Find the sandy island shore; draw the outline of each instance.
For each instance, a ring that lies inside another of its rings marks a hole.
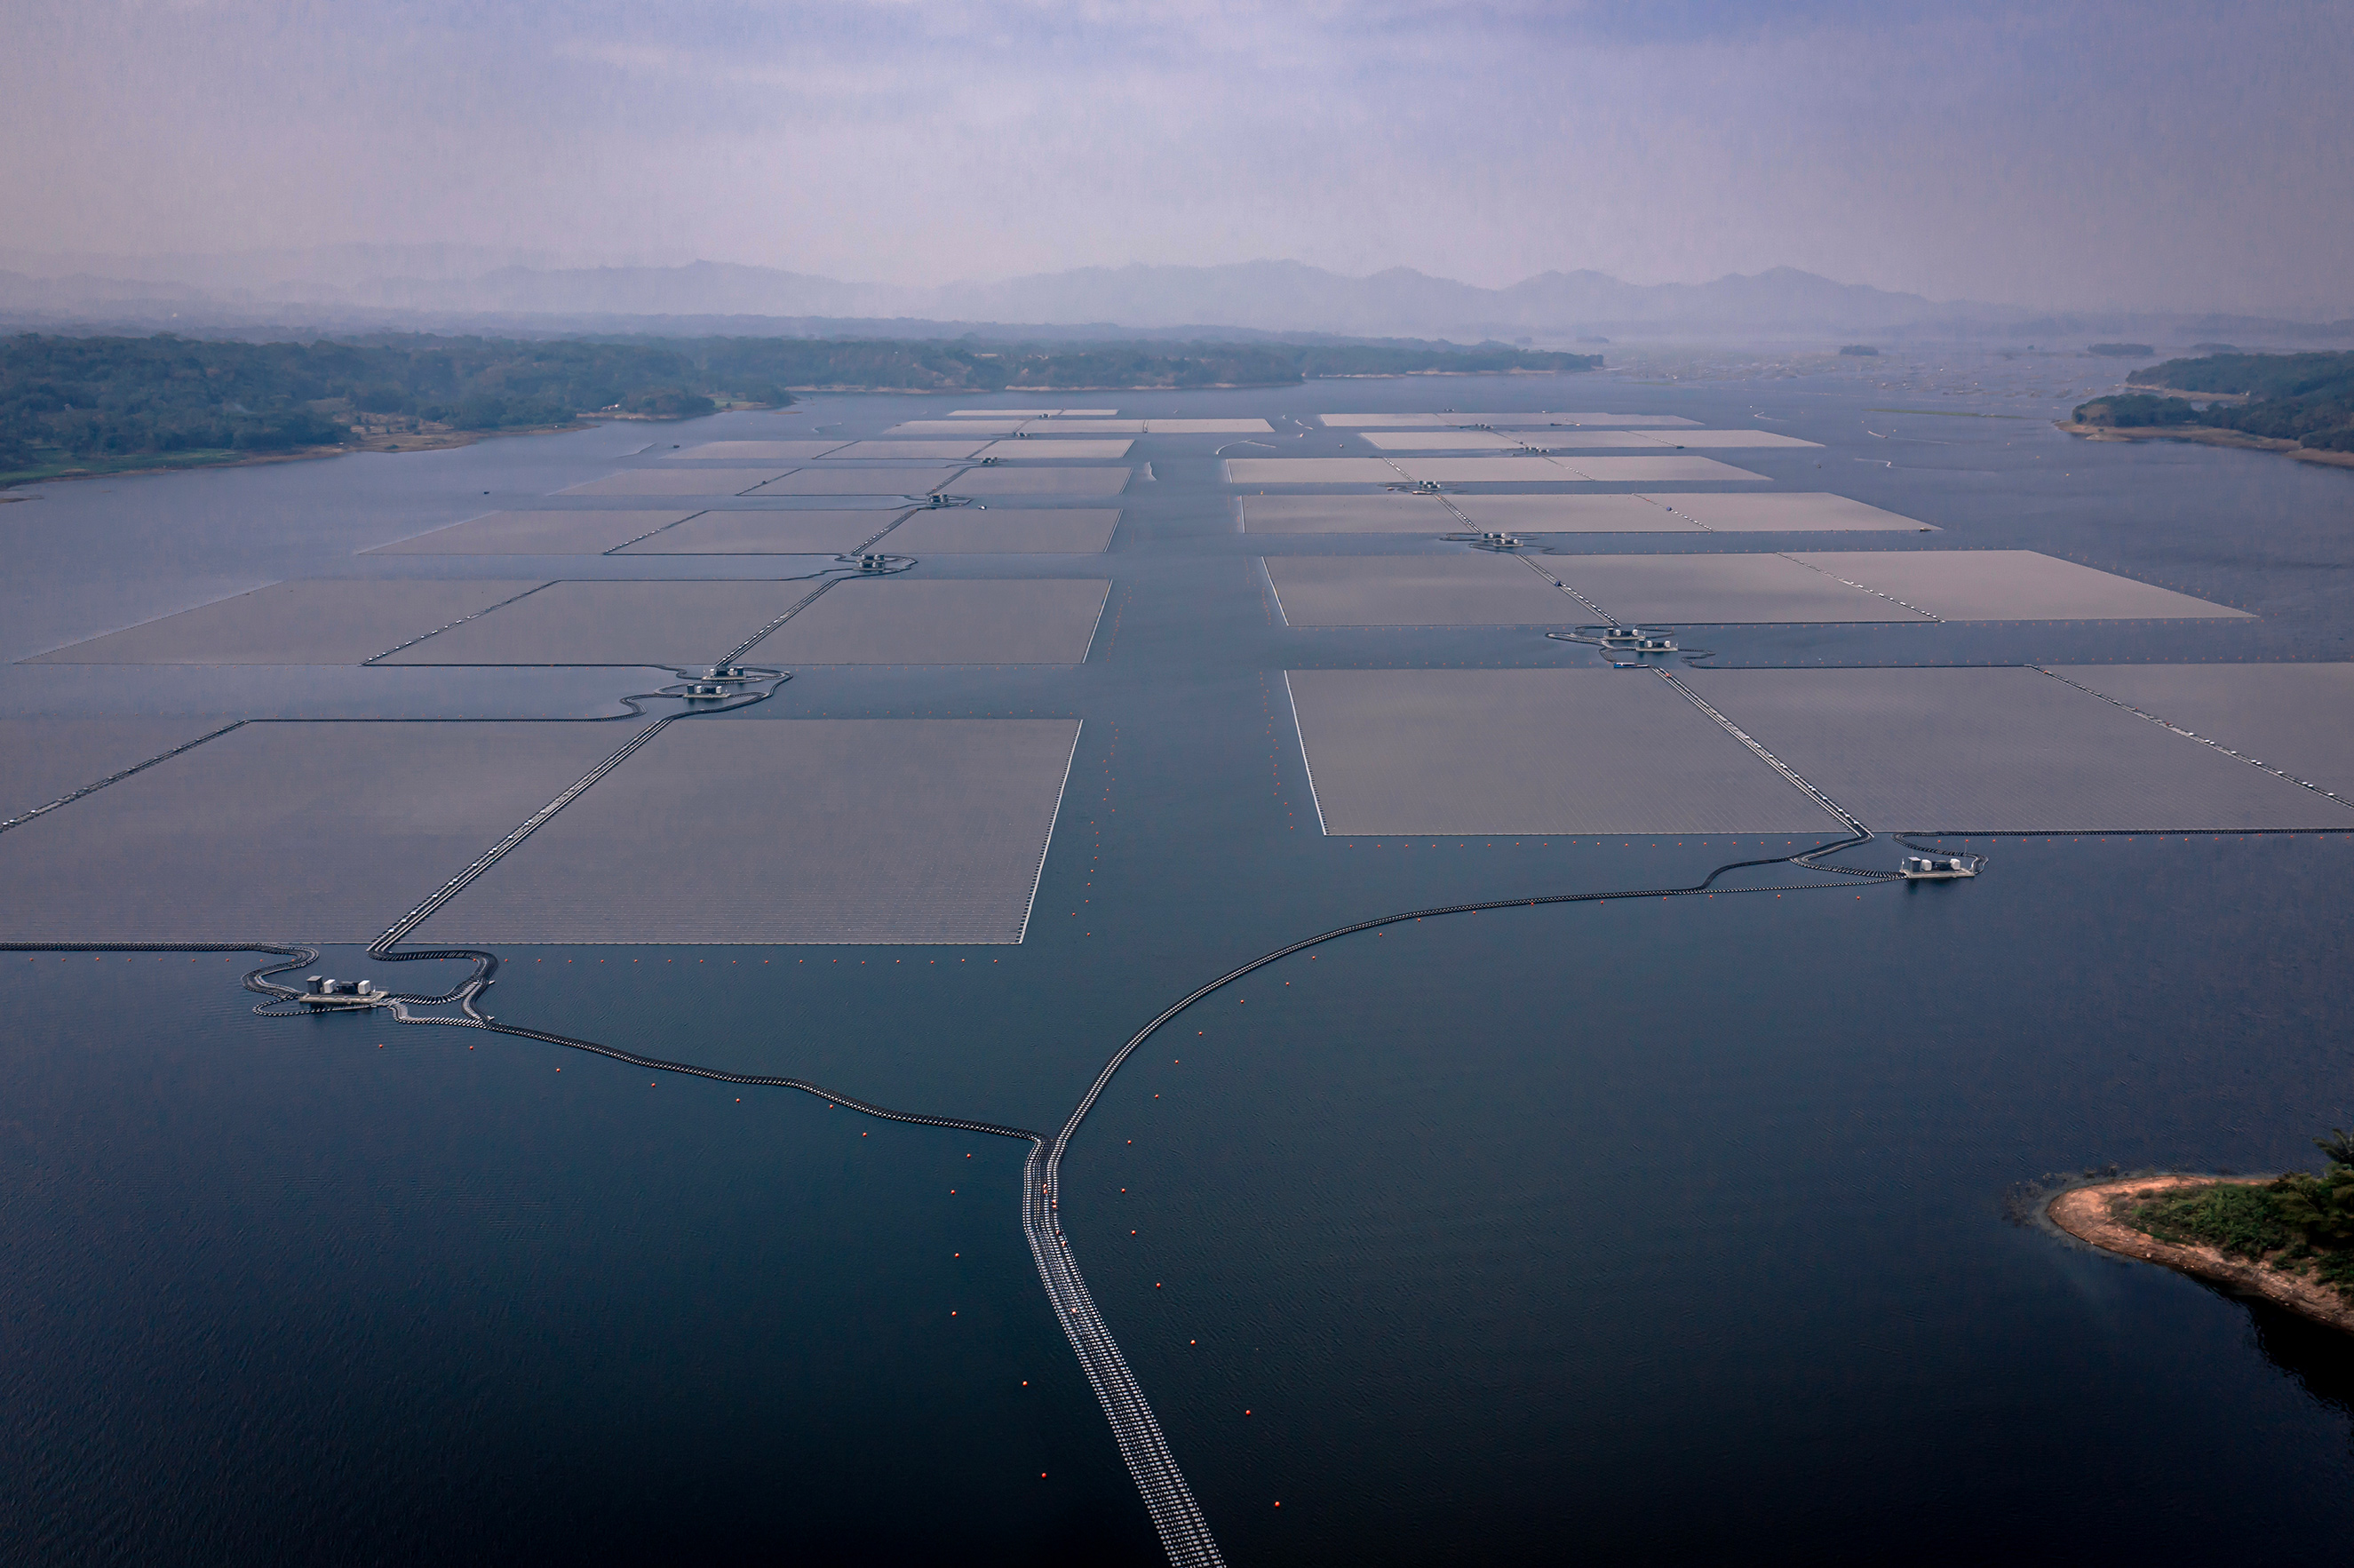
[[[2047,1214],[2061,1229],[2099,1248],[2177,1269],[2246,1295],[2260,1296],[2289,1309],[2349,1332],[2354,1332],[2354,1308],[2333,1287],[2225,1255],[2216,1248],[2169,1244],[2133,1228],[2112,1216],[2121,1206],[2165,1192],[2231,1181],[2252,1185],[2273,1180],[2269,1177],[2234,1178],[2187,1176],[2160,1176],[2124,1180],[2072,1189],[2048,1204]]]
[[[2233,429],[2196,426],[2118,428],[2062,420],[2054,422],[2062,432],[2099,441],[2175,440],[2285,453],[2296,460],[2333,466],[2354,467],[2354,452],[2325,451],[2304,448],[2292,441],[2253,436]]]

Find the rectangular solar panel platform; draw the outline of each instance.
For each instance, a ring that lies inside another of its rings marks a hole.
[[[1032,421],[1017,418],[952,418],[907,421],[890,427],[883,432],[886,438],[960,436],[976,438],[1008,436],[1030,425]]]
[[[1866,825],[1879,831],[2147,832],[2354,829],[2354,810],[2184,736],[2037,670],[2020,668],[1872,669],[1684,671],[1681,676],[1710,703]]]
[[[556,493],[575,496],[728,496],[747,493],[780,474],[779,468],[719,468],[676,465],[630,470],[565,488]]]
[[[1119,494],[1128,485],[1132,471],[1125,467],[1074,468],[1025,467],[969,468],[940,486],[942,493],[983,499],[1002,496],[1096,498]]]
[[[992,441],[978,455],[999,462],[1016,461],[1076,461],[1095,462],[1118,461],[1127,456],[1133,443],[1127,440],[1089,440],[1058,436],[1049,439],[1017,439]]]
[[[840,439],[822,440],[743,440],[709,441],[662,454],[665,461],[709,461],[721,460],[752,461],[793,461],[814,458],[842,448],[846,443]]]
[[[839,447],[830,454],[832,458],[843,461],[875,461],[901,462],[972,459],[991,443],[984,440],[969,438],[958,440],[864,440]]]
[[[554,583],[480,617],[424,639],[379,662],[387,665],[628,665],[671,669],[709,664],[818,588],[816,581],[747,580],[567,581]]]
[[[1490,461],[1504,462],[1551,462],[1571,471],[1576,478],[1594,482],[1631,483],[1685,482],[1763,482],[1766,476],[1708,458],[1686,455],[1600,456],[1577,455],[1549,458],[1503,458]],[[1409,460],[1405,463],[1413,477],[1438,479],[1447,482],[1490,482],[1472,467],[1480,460]],[[1443,467],[1445,471],[1423,471]]]
[[[281,582],[40,655],[26,662],[226,665],[360,664],[405,642],[535,589],[539,581],[323,579]]]
[[[1324,414],[1319,417],[1324,426],[1334,429],[1493,428],[1498,429],[1569,428],[1584,426],[1696,427],[1699,422],[1681,416],[1628,414],[1587,411],[1513,411],[1510,412],[1384,413]]]
[[[1592,620],[1593,613],[1513,557],[1467,550],[1460,554],[1382,556],[1267,556],[1264,561],[1285,622],[1293,627],[1393,626],[1568,625]]]
[[[1822,444],[1775,432],[1752,429],[1677,429],[1634,432],[1641,440],[1651,446],[1703,449],[1819,449]]]
[[[1465,492],[1444,496],[1399,493],[1369,494],[1246,496],[1240,503],[1246,532],[1265,534],[1414,534],[1437,535],[1469,531],[1522,534],[1702,533],[1698,524],[1648,498],[1624,494],[1522,494]]]
[[[1101,578],[1017,579],[931,579],[889,577],[846,580],[799,611],[744,656],[753,662],[770,665],[861,664],[879,665],[1078,663],[1085,662],[1110,587]]]
[[[832,555],[856,552],[893,525],[907,512],[898,506],[850,510],[726,510],[705,512],[645,537],[614,553],[628,556],[697,555]]]
[[[1670,509],[1703,530],[1716,532],[1935,531],[1926,524],[1842,496],[1819,493],[1704,492],[1651,494],[1644,498]]]
[[[941,488],[959,472],[955,467],[944,464],[932,466],[802,468],[758,486],[747,493],[760,496],[834,495],[925,496]]]
[[[1442,483],[1544,483],[1704,482],[1755,482],[1765,477],[1711,459],[1691,456],[1577,457],[1501,454],[1483,457],[1316,458],[1226,459],[1227,482],[1235,485]]]
[[[1946,620],[2183,619],[2248,620],[2248,613],[2031,550],[1926,551],[1797,553],[1792,558],[1822,571],[1848,578]]]
[[[17,818],[126,769],[133,768],[224,726],[227,718],[93,717],[0,719],[0,822]]]
[[[1700,421],[1674,415],[1614,413],[1588,411],[1538,412],[1454,413],[1438,417],[1452,424],[1485,425],[1499,429],[1548,429],[1615,427],[1698,428]]]
[[[1644,497],[1624,494],[1555,494],[1522,495],[1474,493],[1448,497],[1453,506],[1478,530],[1521,534],[1699,533],[1693,522]]]
[[[657,531],[699,514],[693,510],[652,510],[502,511],[470,519],[411,538],[376,547],[366,554],[399,555],[596,555],[618,549]]]
[[[1246,496],[1240,501],[1245,531],[1259,535],[1397,534],[1437,535],[1462,530],[1466,524],[1437,496],[1384,493],[1368,494]]]
[[[2274,768],[2337,796],[2354,798],[2354,662],[2158,664],[2053,667],[2053,673],[2152,716],[2226,747],[2259,765]]]
[[[762,719],[729,716],[676,722],[547,822],[416,931],[418,943],[1011,944],[1023,940],[1081,727],[1076,719],[907,720]]]
[[[0,932],[11,941],[368,942],[630,739],[639,722],[269,722],[249,723],[0,835],[0,877],[11,893],[0,905]]]
[[[875,545],[878,549],[907,555],[992,553],[1092,554],[1107,550],[1122,514],[1116,508],[1013,508],[961,506],[920,508],[909,514]]]
[[[1292,671],[1287,677],[1321,826],[1331,835],[1563,835],[1666,832],[1840,834],[1843,825],[1648,670],[1490,671]]]
[[[1384,451],[1410,451],[1483,450],[1517,451],[1534,441],[1479,429],[1436,429],[1432,430],[1363,432],[1359,439]]]
[[[1234,458],[1225,460],[1226,482],[1247,486],[1278,485],[1397,484],[1408,483],[1407,477],[1396,464],[1380,458],[1363,457],[1312,458]]]
[[[1929,616],[1850,586],[1778,555],[1680,554],[1532,557],[1542,570],[1559,577],[1620,623],[1659,621],[1676,624],[1840,623],[1893,621],[1927,624]]]

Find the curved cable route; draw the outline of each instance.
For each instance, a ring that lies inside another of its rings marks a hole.
[[[1817,863],[1821,856],[1872,842],[1873,833],[1664,670],[1657,672],[1696,706],[1849,828],[1849,836],[1797,854],[1726,862],[1690,885],[1532,895],[1426,906],[1350,923],[1274,948],[1194,990],[1153,1017],[1107,1062],[1053,1138],[1008,1124],[896,1109],[840,1094],[801,1077],[739,1072],[631,1053],[586,1039],[499,1022],[473,1005],[495,978],[500,960],[491,950],[456,947],[396,950],[399,941],[672,722],[764,702],[787,677],[776,672],[736,673],[737,695],[658,718],[369,943],[366,955],[386,962],[469,959],[474,971],[454,989],[433,997],[403,993],[341,994],[323,1004],[331,1011],[388,1011],[398,1023],[478,1029],[596,1054],[625,1065],[744,1086],[788,1088],[881,1119],[1025,1140],[1032,1146],[1023,1166],[1022,1226],[1046,1294],[1096,1396],[1165,1552],[1176,1568],[1224,1568],[1217,1543],[1138,1383],[1088,1291],[1058,1221],[1060,1166],[1071,1142],[1125,1062],[1153,1034],[1196,1002],[1270,964],[1326,943],[1393,925],[1490,910],[1710,895],[1719,878],[1735,870],[1782,864],[1884,882],[1902,882],[1901,875]],[[244,987],[265,996],[256,1013],[281,1018],[323,1006],[316,994],[273,982],[271,977],[315,962],[321,950],[310,945],[149,943],[0,943],[0,952],[263,952],[281,959],[247,972]],[[1829,890],[1849,884],[1819,881],[1727,889],[1728,894]],[[455,1002],[459,1016],[415,1012]],[[634,699],[678,694],[633,694]]]

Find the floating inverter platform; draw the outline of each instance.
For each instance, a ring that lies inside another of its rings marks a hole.
[[[568,487],[556,493],[576,496],[726,496],[747,493],[780,474],[779,468],[723,468],[674,465],[631,470]]]
[[[1891,669],[1685,671],[1681,678],[1786,763],[1875,830],[1929,832],[2354,830],[2354,810],[2184,736],[2034,669]]]
[[[1322,829],[1332,835],[1701,833],[1767,832],[1836,836],[1842,825],[1668,685],[1651,674],[1605,670],[1437,671],[1293,671],[1287,676]]]
[[[360,664],[398,645],[534,590],[540,582],[416,579],[339,579],[283,582],[40,655],[31,662],[229,665]]]
[[[2055,673],[2121,704],[2341,797],[2354,799],[2354,662],[2168,664],[2054,667]]]
[[[1384,626],[1569,625],[1591,620],[1594,613],[1514,558],[1469,551],[1459,554],[1374,556],[1269,556],[1264,561],[1286,624],[1295,627]]]
[[[994,553],[1096,554],[1107,549],[1122,514],[1116,508],[1011,508],[991,506],[920,508],[907,514],[882,540],[879,547],[906,555]]]
[[[1079,732],[1076,719],[924,720],[756,719],[748,715],[676,723],[573,802],[417,930],[418,943],[1013,943],[1022,940]]]
[[[192,942],[267,939],[357,943],[370,940],[631,738],[635,723],[533,722],[249,723],[0,835],[0,930],[7,940]]]
[[[845,582],[814,601],[748,652],[745,657],[767,664],[966,664],[1080,663],[1086,659],[1108,592],[1109,581],[1098,578],[994,579],[928,579],[894,577]]]
[[[595,555],[617,549],[659,530],[700,514],[693,510],[594,510],[495,512],[366,552],[376,555]]]

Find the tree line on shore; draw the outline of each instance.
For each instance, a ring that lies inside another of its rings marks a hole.
[[[2135,1207],[2128,1218],[2133,1226],[2163,1240],[2186,1245],[2213,1246],[2230,1255],[2264,1263],[2289,1273],[2316,1279],[2354,1301],[2354,1138],[2341,1130],[2312,1140],[2325,1154],[2324,1172],[2291,1171],[2265,1183],[2215,1183],[2173,1192]]]
[[[2294,441],[2313,450],[2354,451],[2354,353],[2232,354],[2168,361],[2131,374],[2127,384],[2164,387],[2180,392],[2245,395],[2249,400],[2236,406],[2214,402],[2200,408],[2194,397],[2126,392],[2089,401],[2073,410],[2079,423],[2126,429],[2186,427],[2231,429],[2263,438]]]
[[[1324,376],[1598,369],[1601,356],[1527,351],[1502,344],[1136,343],[1054,344],[945,340],[749,338],[518,340],[408,334],[297,344],[144,337],[78,337],[26,334],[0,340],[0,477],[31,477],[92,463],[113,469],[346,444],[384,422],[461,432],[547,428],[598,412],[684,418],[730,406],[786,407],[793,387],[979,394],[1030,388],[1161,388],[1288,385]]]

